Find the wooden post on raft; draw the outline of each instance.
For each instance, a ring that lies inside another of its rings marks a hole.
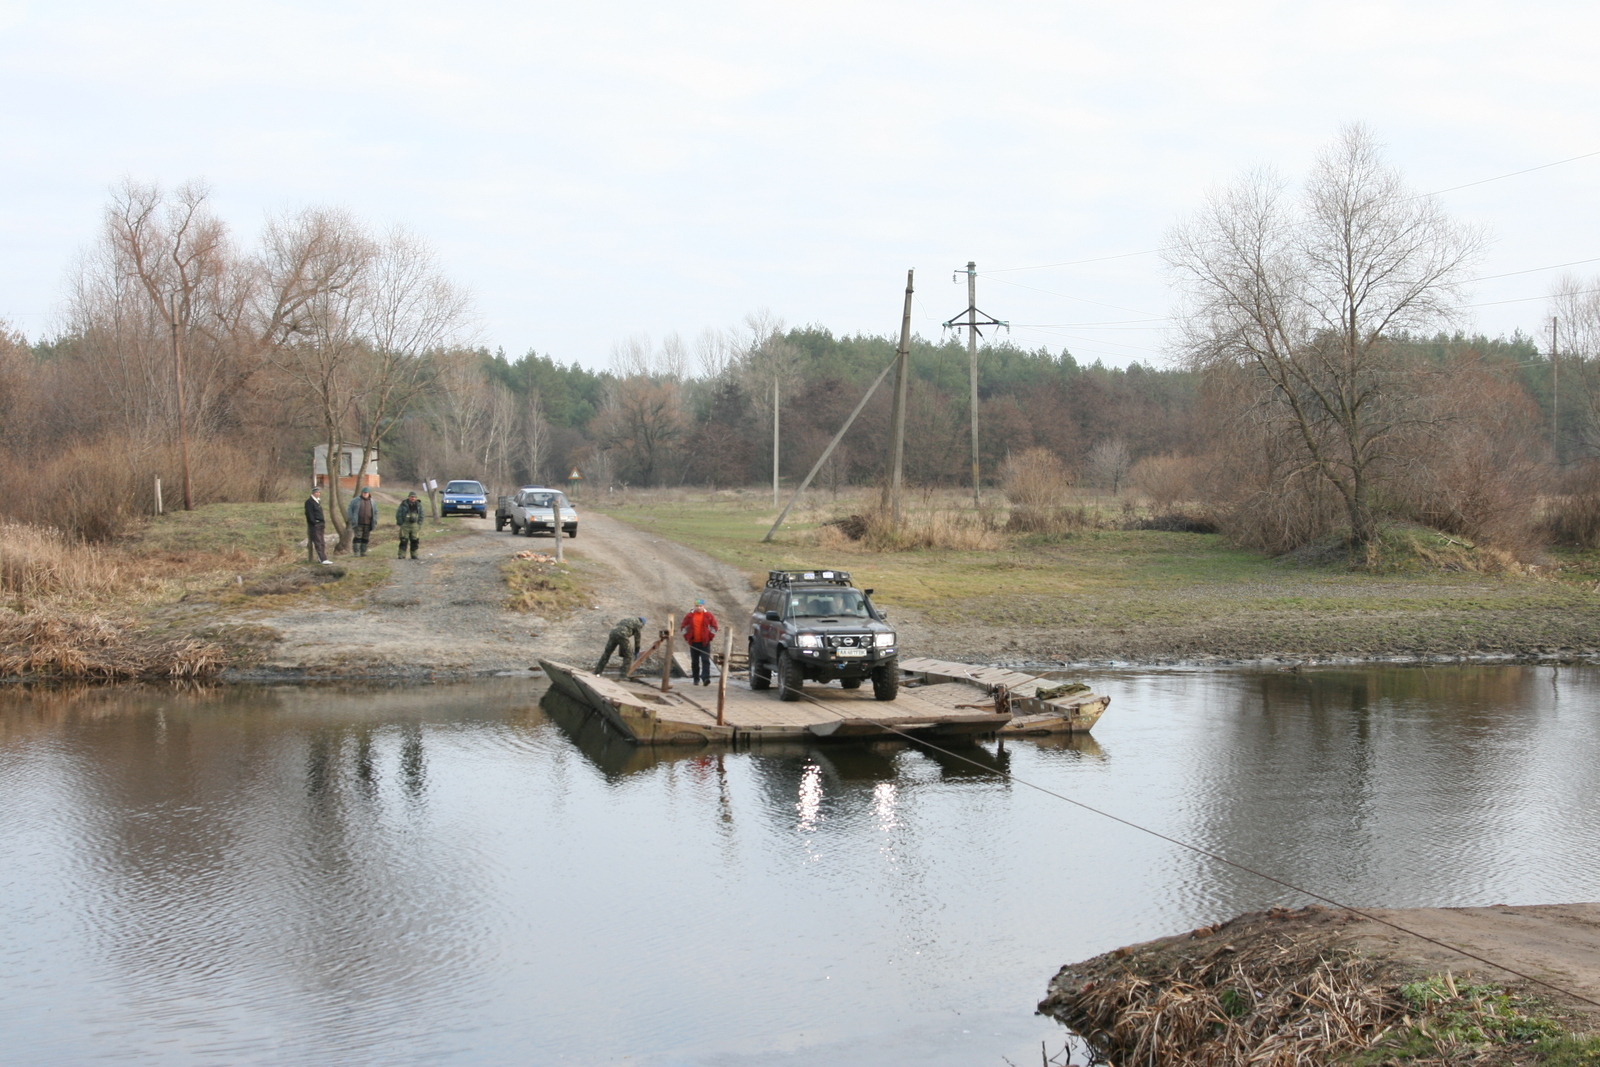
[[[669,612],[668,619],[668,624],[665,634],[665,649],[661,682],[661,692],[669,692],[670,685],[669,681],[674,647],[674,616]]]
[[[731,657],[731,646],[733,633],[731,625],[727,630],[725,642],[725,647],[719,674],[717,708],[717,725],[721,726],[725,725],[725,700],[727,679]]]

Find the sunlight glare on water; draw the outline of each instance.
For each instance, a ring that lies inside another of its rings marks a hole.
[[[1600,671],[1500,666],[1315,672],[1124,672],[1091,679],[1114,703],[1092,738],[991,744],[949,754],[899,744],[787,746],[736,752],[635,749],[522,679],[434,687],[19,691],[0,696],[0,892],[7,903],[0,949],[0,1061],[36,1064],[117,1063],[992,1064],[1038,1062],[1041,1040],[1057,1053],[1066,1033],[1031,1010],[1060,964],[1255,908],[1306,902],[1291,893],[1003,778],[1003,771],[1354,904],[1390,907],[1593,900],[1600,863],[1590,843],[1600,782]]]

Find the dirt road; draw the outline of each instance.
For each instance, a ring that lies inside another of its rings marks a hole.
[[[283,635],[261,662],[242,677],[471,675],[528,669],[541,655],[583,664],[597,657],[614,622],[625,615],[645,615],[650,633],[664,625],[668,611],[680,617],[699,597],[738,634],[755,599],[748,580],[736,570],[697,552],[593,512],[581,514],[579,537],[562,542],[570,558],[586,563],[596,582],[589,606],[557,621],[504,610],[507,591],[499,566],[520,550],[553,552],[553,540],[496,533],[490,520],[452,519],[473,532],[447,542],[423,540],[421,560],[391,561],[394,577],[351,609],[303,609],[270,616],[241,616],[233,621],[266,624]]]

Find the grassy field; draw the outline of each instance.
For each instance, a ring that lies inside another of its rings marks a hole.
[[[1600,611],[1591,556],[1568,556],[1536,569],[1420,530],[1391,529],[1368,565],[1356,568],[1343,559],[1272,559],[1231,546],[1218,535],[1119,528],[1140,513],[1115,499],[1084,499],[1084,526],[1056,534],[1006,534],[1003,513],[984,524],[955,494],[919,494],[907,515],[911,528],[950,532],[949,546],[874,551],[824,523],[871,508],[867,493],[818,498],[795,511],[771,544],[761,540],[777,513],[764,493],[633,492],[605,501],[601,510],[738,566],[759,583],[769,568],[830,566],[846,569],[886,607],[912,610],[930,652],[1028,660],[1170,659],[1485,654],[1557,655],[1595,648]]]

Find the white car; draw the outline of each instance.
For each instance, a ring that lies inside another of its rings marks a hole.
[[[505,503],[505,517],[513,535],[555,534],[557,525],[556,510],[559,507],[561,529],[571,538],[577,537],[578,518],[577,513],[560,490],[533,486],[522,488]],[[497,527],[499,514],[497,509]]]

